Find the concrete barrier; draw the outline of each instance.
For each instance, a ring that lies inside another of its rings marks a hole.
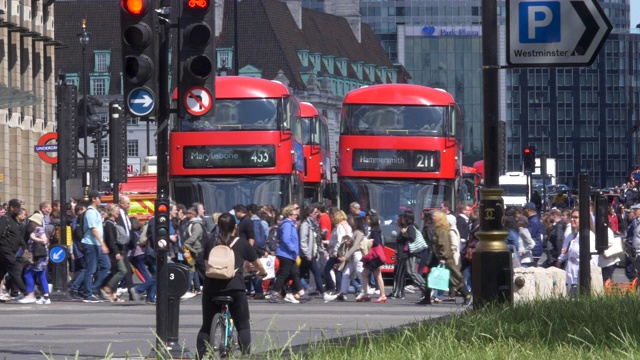
[[[534,267],[524,268],[520,267],[513,270],[513,295],[514,303],[552,298],[567,298],[566,274],[564,270],[552,267],[546,269],[539,267]],[[600,295],[604,294],[604,287],[602,279],[602,273],[600,267],[591,266],[591,284],[592,294],[596,295]]]

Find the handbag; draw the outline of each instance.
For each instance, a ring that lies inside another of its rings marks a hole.
[[[437,267],[430,269],[427,280],[428,287],[432,289],[447,291],[449,290],[450,271],[444,265],[440,264]]]
[[[419,253],[428,248],[428,247],[424,238],[421,232],[416,229],[416,237],[414,241],[409,243],[409,251],[411,254],[415,254]]]
[[[33,258],[42,258],[47,256],[47,251],[44,245],[38,242],[34,241],[33,244]]]
[[[28,251],[24,251],[24,252],[22,255],[21,261],[22,265],[30,265],[34,264],[33,255],[32,253]]]
[[[611,258],[619,255],[623,253],[622,238],[618,237],[614,237],[613,239],[614,240],[609,243],[609,247],[604,251],[603,255],[608,258]]]

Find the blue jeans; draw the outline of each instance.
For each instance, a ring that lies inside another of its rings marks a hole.
[[[144,279],[143,280],[144,282],[148,281],[151,277],[147,268],[145,265],[145,255],[143,254],[144,255],[133,256],[129,258],[129,260],[132,266],[141,274]]]
[[[150,256],[145,256],[145,262],[149,269],[150,274],[150,278],[142,284],[139,285],[134,289],[139,293],[147,292],[146,301],[149,302],[156,302],[156,294],[157,290],[156,283],[157,267],[155,258]]]
[[[75,259],[75,272],[73,281],[70,286],[70,289],[73,291],[78,292],[83,284],[86,271],[86,261],[84,256]]]
[[[101,246],[97,245],[90,245],[84,244],[85,251],[86,269],[83,282],[84,290],[83,296],[87,298],[98,291],[110,271],[111,265],[108,254],[103,254]],[[92,281],[94,277],[95,274],[95,281]]]
[[[342,273],[338,270],[334,270],[333,267],[336,263],[339,263],[336,257],[329,257],[329,258],[324,268],[322,275],[325,281],[326,291],[334,291],[340,289],[342,277]],[[333,269],[336,281],[334,282],[332,278],[330,273]]]

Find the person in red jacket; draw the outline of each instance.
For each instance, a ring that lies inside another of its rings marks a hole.
[[[319,212],[318,221],[319,226],[321,230],[322,234],[324,240],[329,241],[330,239],[332,228],[331,220],[330,216],[327,212],[326,205],[319,202],[316,206]]]

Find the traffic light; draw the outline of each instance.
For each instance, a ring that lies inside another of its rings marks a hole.
[[[530,175],[534,173],[535,171],[535,163],[536,151],[535,147],[531,146],[528,146],[523,149],[523,162],[524,172],[526,175]]]
[[[182,119],[189,114],[194,117],[209,116],[214,116],[215,78],[215,69],[213,60],[215,56],[214,21],[214,6],[211,0],[181,0],[181,11],[179,19],[179,53],[178,114]]]
[[[119,183],[127,182],[127,129],[126,118],[124,112],[124,105],[119,101],[113,101],[109,103],[109,156],[110,182]]]
[[[57,107],[56,111],[58,142],[58,159],[59,175],[65,177],[64,180],[70,178],[74,178],[77,174],[78,135],[77,130],[78,124],[76,114],[76,86],[65,84],[61,84],[56,86]]]
[[[170,243],[170,204],[168,200],[164,199],[157,199],[155,203],[155,230],[156,250],[167,250]]]
[[[155,105],[158,93],[157,56],[158,47],[157,26],[157,18],[155,10],[155,0],[121,0],[121,29],[123,73],[123,92],[127,111],[133,116],[147,118],[154,115]]]

